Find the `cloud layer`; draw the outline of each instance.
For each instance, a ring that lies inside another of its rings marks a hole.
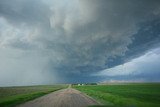
[[[154,81],[159,81],[160,67],[159,65],[160,61],[159,62],[160,56],[160,48],[158,48],[148,52],[144,55],[134,59],[124,64],[120,65],[117,66],[109,69],[106,69],[97,73],[98,74],[91,74],[94,76],[102,76],[106,78],[109,77],[109,78],[113,77],[115,80],[118,76],[119,77],[123,78],[123,80],[127,80],[131,79],[132,80],[151,81],[149,82]],[[126,78],[127,77],[129,78]]]
[[[157,0],[138,1],[138,0],[133,1],[129,0],[120,1],[112,0],[74,0],[70,1],[66,0],[62,1],[50,0],[0,0],[0,50],[1,48],[0,56],[3,60],[0,61],[1,65],[0,72],[2,77],[8,77],[1,79],[3,85],[5,81],[10,81],[10,77],[15,78],[14,74],[27,76],[23,78],[24,84],[33,84],[30,82],[34,82],[38,84],[44,83],[61,82],[78,82],[90,80],[90,74],[94,73],[107,68],[115,66],[133,58],[133,56],[140,55],[145,51],[154,47],[159,43],[159,32],[160,20],[159,22],[160,14],[159,1]],[[151,34],[153,38],[148,41],[145,37],[152,37],[149,35],[145,35],[145,32],[150,32],[155,30],[156,34]],[[20,84],[21,79],[17,78],[13,84],[18,83]],[[141,47],[137,48],[137,43]],[[147,46],[148,43],[150,43],[150,47]],[[7,66],[3,66],[4,62]],[[32,75],[30,79],[28,75]],[[143,51],[139,48],[144,48]],[[79,78],[77,81],[75,77]],[[141,41],[138,41],[140,37]],[[150,23],[146,25],[149,21]],[[146,31],[142,30],[146,29]],[[130,53],[134,52],[134,54]]]

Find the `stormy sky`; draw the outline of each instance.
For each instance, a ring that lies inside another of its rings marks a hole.
[[[160,0],[120,0],[122,1],[114,0],[0,0],[0,86],[21,85],[47,84],[60,83],[70,83],[93,82],[116,81],[132,81],[155,82],[160,81],[160,5]]]

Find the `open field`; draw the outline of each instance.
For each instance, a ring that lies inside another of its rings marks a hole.
[[[60,89],[65,88],[68,86],[66,85],[51,85],[49,86],[31,86],[15,87],[1,87],[0,90],[0,107],[9,107],[16,106],[18,104],[24,103],[24,102],[35,99],[36,98],[44,95],[55,91]]]
[[[12,107],[22,103],[27,102],[27,103],[21,105],[24,106],[29,107],[33,105],[44,105],[48,107],[52,106],[59,107],[59,105],[64,107],[68,106],[68,107],[79,104],[80,105],[90,105],[94,104],[96,105],[96,101],[94,102],[95,101],[89,98],[90,97],[83,96],[83,94],[75,90],[70,87],[68,88],[68,85],[54,85],[50,86],[33,86],[13,87],[1,87],[0,90],[0,107]],[[81,86],[73,85],[72,87],[83,92],[92,97],[95,99],[108,107],[137,107],[160,107],[160,84],[158,83],[142,83],[134,84],[136,83],[132,84],[117,84],[97,85],[87,85]],[[49,95],[36,99],[35,98],[45,95],[45,93]],[[94,107],[98,107],[99,106],[92,106]],[[62,88],[67,88],[66,90]],[[60,89],[64,90],[58,90]],[[50,92],[55,92],[53,93]],[[50,94],[47,93],[52,93]],[[32,101],[29,100],[34,100]],[[31,101],[29,102],[26,101]]]
[[[80,90],[80,91],[85,93],[90,96],[91,96],[101,102],[107,105],[121,106],[138,107],[160,107],[160,84],[156,83],[150,84],[152,83],[146,83],[140,84],[140,83],[138,84],[127,84],[111,85],[91,85],[77,86],[73,86],[74,88]]]

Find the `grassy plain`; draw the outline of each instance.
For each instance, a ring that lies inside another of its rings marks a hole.
[[[68,86],[66,85],[50,85],[46,86],[31,86],[15,87],[0,87],[0,107],[12,107],[25,102],[27,101],[32,100],[36,98],[44,95],[55,91],[60,89],[65,88]]]
[[[105,85],[95,85],[73,86],[73,87],[81,91],[103,103],[103,104],[110,105],[127,107],[160,107],[160,83],[134,83],[132,84],[123,84],[111,85],[113,84]]]

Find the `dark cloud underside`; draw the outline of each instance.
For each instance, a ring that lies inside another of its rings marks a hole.
[[[19,83],[19,78],[13,83],[25,84],[30,84],[34,83],[41,84],[56,82],[62,82],[66,81],[71,82],[99,81],[98,76],[92,79],[91,74],[109,68],[116,66],[131,60],[136,57],[142,55],[151,49],[159,47],[160,37],[160,0],[125,0],[121,1],[113,0],[70,0],[72,1],[64,0],[65,1],[47,0],[0,0],[0,56],[3,60],[0,61],[0,67],[5,62],[9,68],[3,67],[0,68],[0,72],[3,76],[15,78],[12,74],[15,73],[24,76],[28,75],[22,83]],[[9,79],[1,79],[9,83]],[[14,72],[10,71],[14,68]]]

